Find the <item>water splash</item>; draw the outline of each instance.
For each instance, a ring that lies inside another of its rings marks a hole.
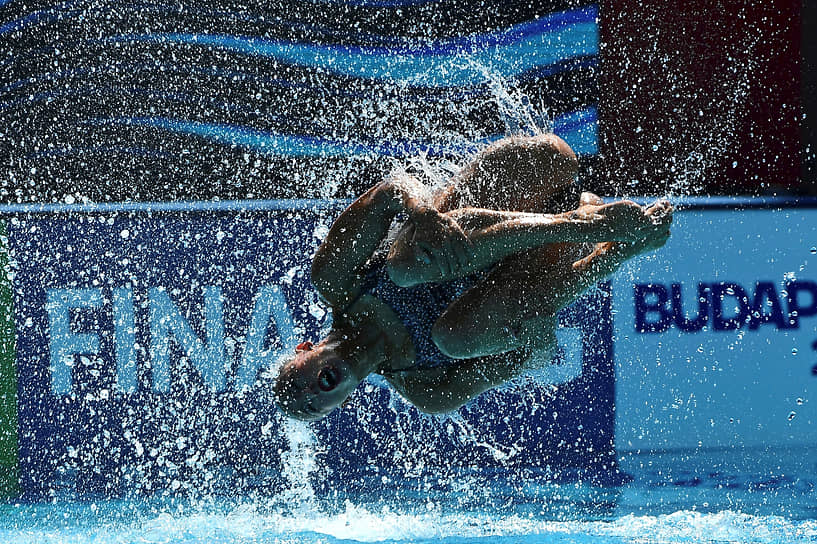
[[[471,512],[452,512],[424,506],[413,511],[397,511],[387,506],[358,506],[347,501],[339,512],[318,517],[287,516],[246,505],[227,512],[208,512],[176,515],[165,513],[153,517],[147,516],[136,522],[103,523],[99,525],[67,527],[62,531],[40,527],[18,530],[6,527],[0,530],[0,537],[21,544],[38,543],[85,544],[102,541],[114,541],[120,543],[158,544],[168,542],[202,543],[215,541],[226,544],[254,542],[405,542],[453,540],[465,543],[490,541],[501,543],[535,543],[544,541],[558,543],[615,544],[630,542],[660,542],[670,544],[693,542],[751,542],[759,544],[808,543],[817,539],[817,523],[813,520],[796,521],[777,516],[754,516],[732,511],[705,513],[684,510],[662,515],[627,515],[611,521],[547,520],[516,514],[509,515]]]
[[[520,135],[533,136],[545,133],[553,132],[553,122],[544,106],[540,104],[538,108],[531,103],[529,97],[520,89],[513,86],[498,72],[476,62],[470,60],[469,65],[483,76],[499,114],[505,125],[505,135]]]
[[[734,49],[741,52],[732,57],[718,84],[727,89],[729,100],[723,100],[724,108],[707,114],[702,110],[697,111],[702,122],[696,133],[697,144],[685,154],[670,156],[669,163],[665,166],[676,180],[671,183],[669,191],[665,196],[671,199],[688,195],[702,193],[707,185],[707,176],[715,174],[714,169],[722,166],[723,156],[728,155],[743,136],[740,124],[749,105],[754,77],[759,68],[754,52],[762,38],[756,28],[754,34],[748,33],[743,39],[743,45]],[[691,83],[685,80],[685,74],[676,73],[676,88],[693,87]],[[670,138],[668,142],[660,142],[654,145],[670,146],[676,149],[684,149],[688,146],[684,146]],[[739,166],[736,161],[731,167],[735,168]]]
[[[513,444],[509,445],[494,444],[485,439],[481,439],[477,437],[472,426],[463,418],[458,414],[452,414],[447,418],[448,424],[447,428],[449,434],[455,436],[460,443],[468,446],[482,448],[488,451],[495,460],[503,463],[509,461],[520,452],[520,449]]]
[[[318,510],[315,491],[311,483],[310,478],[317,468],[318,443],[312,430],[307,423],[289,418],[284,418],[282,424],[283,433],[288,442],[289,449],[281,454],[282,470],[282,475],[289,485],[275,498],[275,502],[283,506],[285,510],[295,515],[312,514]]]

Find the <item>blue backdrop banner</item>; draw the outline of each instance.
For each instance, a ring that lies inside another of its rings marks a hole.
[[[20,460],[23,492],[38,497],[66,487],[82,492],[106,492],[254,487],[275,491],[282,454],[293,446],[290,426],[271,404],[269,370],[302,338],[315,338],[330,319],[307,281],[311,254],[340,208],[328,201],[315,208],[280,202],[234,210],[194,203],[188,211],[158,211],[131,205],[129,211],[31,213],[14,215],[7,221],[17,337]],[[560,316],[560,354],[548,375],[528,377],[501,391],[487,393],[451,417],[422,416],[379,380],[364,381],[347,407],[311,427],[320,462],[351,484],[353,475],[369,467],[405,470],[432,467],[494,466],[546,470],[554,477],[580,472],[596,479],[614,475],[612,326],[609,290],[599,287]]]

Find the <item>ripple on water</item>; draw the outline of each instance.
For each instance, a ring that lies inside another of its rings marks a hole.
[[[442,541],[455,543],[482,542],[508,543],[561,542],[590,543],[657,542],[668,543],[707,542],[798,543],[817,542],[817,520],[797,521],[778,516],[756,516],[730,511],[711,513],[682,511],[654,516],[627,515],[604,521],[567,520],[557,521],[497,512],[450,512],[431,505],[426,511],[398,512],[388,508],[369,508],[348,503],[340,512],[329,515],[316,512],[294,516],[280,511],[267,511],[264,505],[243,505],[226,512],[205,512],[138,516],[136,520],[98,523],[31,527],[25,520],[4,516],[0,537],[7,542],[23,544],[34,543],[88,544],[99,542],[114,542],[122,544],[205,543],[304,542],[409,542]],[[101,508],[115,508],[112,503]],[[31,511],[22,507],[20,513]]]

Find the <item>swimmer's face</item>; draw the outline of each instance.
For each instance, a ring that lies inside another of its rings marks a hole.
[[[325,343],[297,353],[295,357],[282,366],[275,384],[276,403],[283,412],[292,417],[303,420],[317,420],[323,418],[344,402],[361,381],[355,374],[347,361],[339,357],[331,343]]]

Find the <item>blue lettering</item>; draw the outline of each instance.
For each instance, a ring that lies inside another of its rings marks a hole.
[[[671,286],[674,320],[675,324],[684,332],[696,332],[702,330],[708,321],[709,315],[709,287],[705,284],[699,283],[697,292],[698,298],[698,311],[696,317],[691,320],[686,318],[683,308],[682,299],[681,284],[674,282]]]
[[[227,364],[225,354],[224,330],[221,289],[213,286],[204,288],[204,315],[206,344],[199,339],[188,322],[163,288],[153,288],[149,289],[150,313],[149,319],[150,327],[151,363],[154,389],[166,393],[170,386],[170,375],[169,360],[170,352],[169,339],[173,337],[202,376],[203,381],[212,390],[219,391],[225,389]]]
[[[719,331],[740,329],[748,320],[750,316],[750,310],[747,293],[740,285],[730,282],[721,282],[717,284],[713,284],[711,288],[713,305],[712,326],[713,330]],[[737,304],[732,308],[737,312],[732,317],[724,317],[724,313],[723,302],[726,297],[734,298]]]
[[[70,394],[72,390],[72,369],[76,355],[82,354],[91,355],[98,354],[100,349],[100,340],[97,334],[71,332],[70,309],[92,309],[101,308],[103,304],[102,289],[50,289],[47,294],[47,301],[46,308],[48,315],[50,331],[49,338],[51,381],[51,387],[54,394]]]
[[[756,284],[754,295],[750,310],[751,315],[749,325],[749,330],[756,330],[761,324],[768,323],[774,323],[778,329],[788,328],[787,321],[783,313],[779,298],[774,283],[769,281],[761,281]]]
[[[78,333],[72,330],[72,312],[78,310],[100,310],[110,303],[113,331],[113,353],[109,354],[116,364],[115,388],[122,393],[135,393],[138,388],[139,349],[133,287],[112,288],[110,299],[104,297],[102,289],[52,289],[48,291],[46,309],[49,322],[51,385],[53,394],[69,394],[72,389],[72,370],[77,355],[101,355],[101,331]],[[227,357],[222,294],[220,287],[204,287],[203,321],[204,339],[198,336],[188,319],[162,287],[148,289],[150,346],[149,357],[144,363],[152,372],[154,391],[168,392],[171,382],[171,338],[211,390],[219,391],[227,388],[226,376],[233,359]],[[237,369],[237,386],[242,389],[252,386],[260,368],[273,368],[281,356],[292,351],[296,342],[293,320],[285,298],[278,286],[270,285],[261,288],[256,294],[242,354]]]
[[[817,285],[814,281],[802,280],[796,280],[789,283],[786,288],[788,294],[787,297],[789,316],[789,322],[792,328],[799,328],[799,318],[804,317],[812,316],[817,314]],[[799,295],[804,292],[810,294],[810,302],[805,305],[801,303]]]
[[[134,393],[137,388],[136,359],[135,320],[132,289],[126,288],[119,288],[113,290],[113,311],[114,333],[115,353],[117,376],[117,386],[120,391],[127,393]]]
[[[750,296],[745,288],[736,282],[697,283],[697,312],[688,316],[684,309],[683,288],[682,283],[662,284],[636,284],[634,292],[635,312],[635,328],[639,333],[665,332],[674,323],[682,332],[697,332],[703,330],[709,323],[714,331],[739,330],[747,323],[750,330],[757,330],[762,324],[771,323],[779,330],[798,328],[802,317],[817,316],[817,282],[809,280],[796,280],[787,284],[785,294],[788,307],[784,308],[776,283],[771,281],[757,281]]]
[[[637,332],[646,333],[644,332],[656,333],[666,331],[670,326],[673,318],[672,309],[668,306],[669,294],[665,286],[661,284],[636,284],[634,292],[635,306],[635,327]],[[656,319],[648,320],[648,316],[656,313]],[[647,301],[649,296],[651,300]]]
[[[817,376],[817,364],[816,364],[811,368],[811,372],[812,376]],[[815,340],[812,344],[811,346],[813,350],[817,351],[817,340]]]

